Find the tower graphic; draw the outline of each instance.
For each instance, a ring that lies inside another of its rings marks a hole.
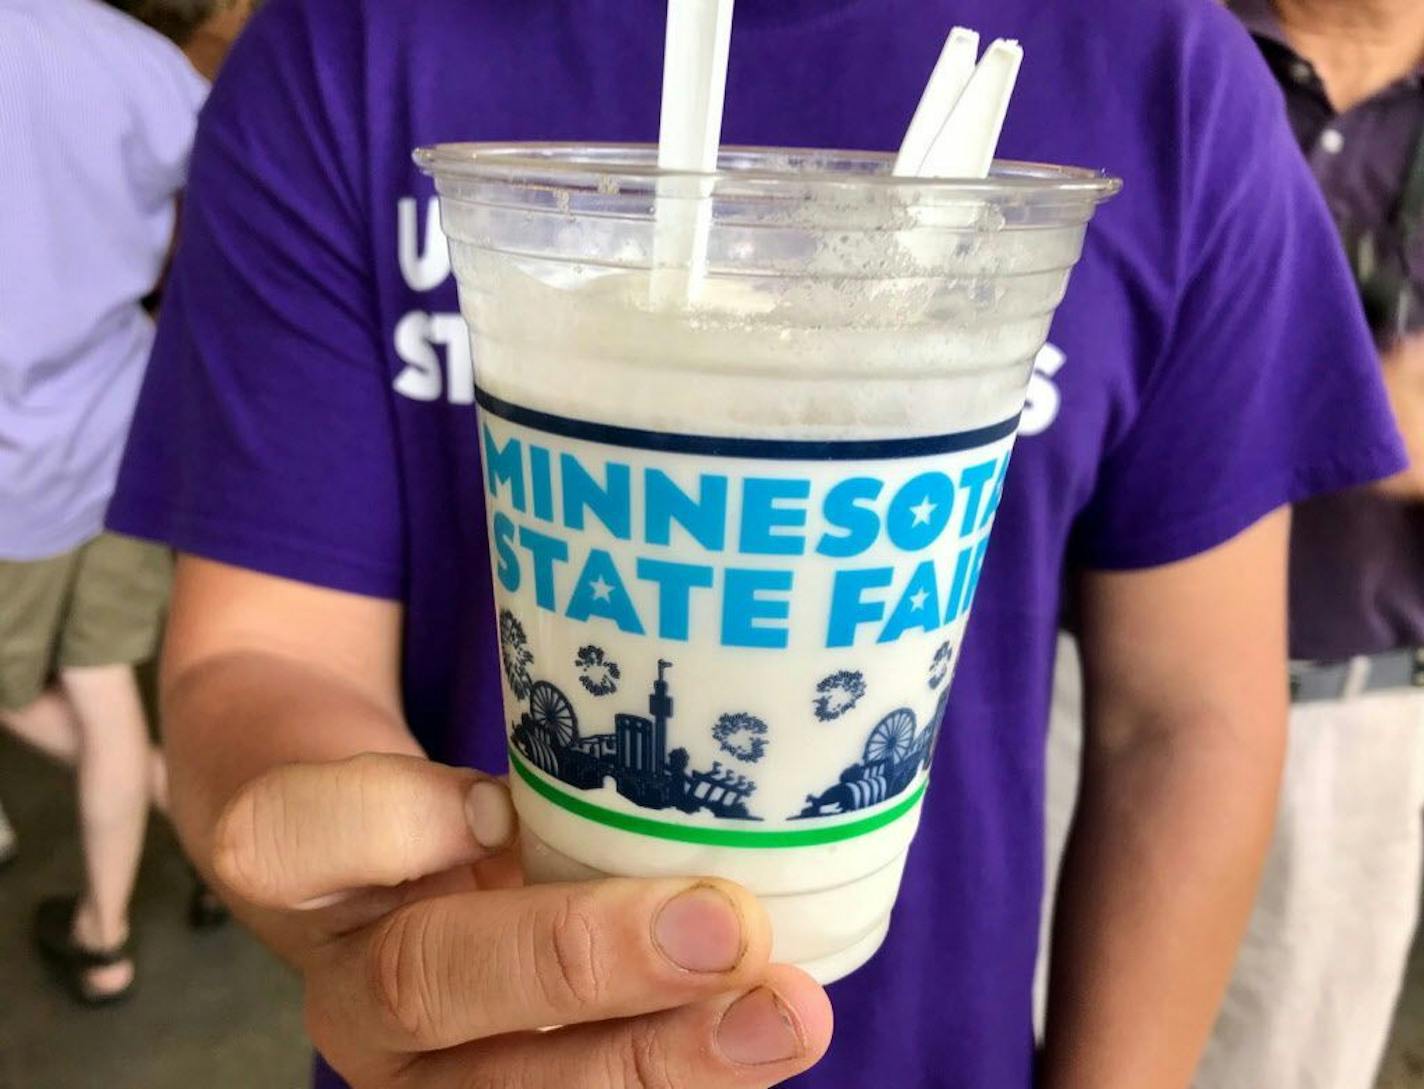
[[[616,712],[611,733],[582,736],[575,706],[561,690],[545,680],[534,681],[529,689],[528,708],[511,730],[514,748],[542,772],[580,790],[600,789],[610,778],[619,794],[639,807],[656,810],[674,808],[690,813],[701,810],[725,819],[756,820],[745,804],[757,787],[747,776],[715,762],[711,771],[689,771],[689,753],[681,747],[668,752],[668,726],[675,714],[668,674],[674,663],[660,659],[648,703],[648,716]]]

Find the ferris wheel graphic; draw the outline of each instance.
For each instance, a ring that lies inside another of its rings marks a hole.
[[[568,698],[555,686],[545,681],[536,681],[531,687],[529,699],[531,717],[535,723],[546,730],[564,746],[573,746],[579,739],[577,716]]]
[[[806,807],[789,819],[805,819],[849,813],[879,805],[899,795],[910,787],[921,769],[926,749],[932,741],[933,726],[917,732],[918,722],[914,711],[907,707],[901,707],[889,712],[874,725],[865,743],[861,761],[842,770],[836,783],[820,793],[806,795]]]
[[[867,765],[879,763],[898,764],[906,759],[911,750],[917,723],[914,713],[907,708],[899,708],[889,713],[877,723],[866,742],[863,758]]]

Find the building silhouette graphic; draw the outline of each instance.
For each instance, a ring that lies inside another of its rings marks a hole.
[[[744,775],[715,762],[711,771],[688,771],[689,755],[684,748],[668,751],[668,724],[675,712],[667,674],[673,663],[661,659],[648,703],[648,717],[630,713],[615,713],[612,732],[583,737],[574,706],[565,694],[548,681],[534,681],[529,689],[528,706],[512,729],[512,744],[537,768],[571,787],[583,790],[601,789],[610,779],[619,794],[641,808],[656,810],[673,808],[690,814],[701,810],[726,819],[755,820],[745,804],[757,787]]]

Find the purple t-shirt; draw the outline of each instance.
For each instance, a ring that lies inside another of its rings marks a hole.
[[[896,145],[951,23],[1023,41],[1029,62],[1001,150],[1008,156],[1098,166],[1127,179],[1125,193],[1101,212],[1039,365],[941,740],[925,813],[887,945],[862,971],[831,989],[839,1027],[828,1058],[798,1086],[1023,1089],[1032,1083],[1031,986],[1041,885],[1041,803],[1046,707],[1064,564],[1124,569],[1167,563],[1217,545],[1281,504],[1390,473],[1401,464],[1373,353],[1331,223],[1286,125],[1278,93],[1246,32],[1209,0],[1078,0],[740,0],[733,40],[724,136],[729,142],[886,149]],[[220,561],[405,603],[403,690],[410,726],[436,759],[502,770],[505,751],[468,348],[428,181],[409,163],[412,146],[458,139],[655,139],[665,6],[659,1],[287,0],[264,9],[233,53],[203,116],[179,256],[111,524]]]

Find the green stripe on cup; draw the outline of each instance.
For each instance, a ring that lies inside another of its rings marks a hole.
[[[721,847],[748,848],[790,848],[816,846],[857,838],[891,824],[909,812],[924,794],[928,782],[923,782],[904,799],[888,809],[859,820],[826,826],[784,831],[758,831],[686,825],[631,815],[602,808],[563,791],[548,782],[527,765],[512,747],[509,754],[511,765],[520,778],[544,799],[580,817],[620,830],[662,839]]]

